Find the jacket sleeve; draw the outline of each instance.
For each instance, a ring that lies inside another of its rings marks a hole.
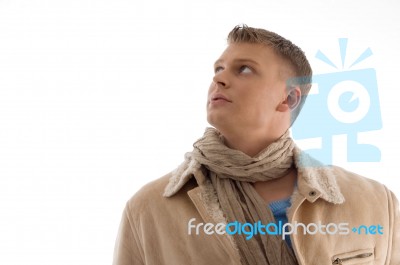
[[[142,257],[143,253],[136,228],[133,223],[130,217],[129,212],[129,205],[127,204],[123,212],[122,219],[119,228],[114,248],[113,265],[143,265],[145,264]]]
[[[388,253],[390,261],[389,264],[391,265],[395,265],[400,264],[400,216],[399,203],[395,195],[390,191],[389,192],[389,206],[392,212],[390,215],[391,215],[393,227],[392,228],[393,233],[392,234],[392,242],[390,252]]]

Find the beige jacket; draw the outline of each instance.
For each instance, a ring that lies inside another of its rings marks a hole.
[[[288,210],[289,223],[299,222],[306,225],[312,222],[324,225],[332,223],[348,223],[348,234],[303,234],[301,230],[290,236],[298,262],[302,265],[357,264],[400,265],[400,221],[398,203],[393,193],[382,184],[333,166],[329,174],[316,170],[298,169],[298,188],[292,196],[292,205]],[[232,237],[227,234],[206,234],[204,226],[200,227],[198,236],[193,228],[189,236],[188,221],[194,218],[193,225],[201,223],[211,223],[215,224],[225,221],[217,202],[210,182],[204,175],[206,171],[202,168],[194,171],[194,177],[183,178],[171,173],[146,185],[129,200],[123,213],[114,253],[114,265],[191,265],[240,265],[240,258]],[[353,227],[359,228],[360,233],[351,231]],[[331,226],[329,232],[334,233],[335,227]]]

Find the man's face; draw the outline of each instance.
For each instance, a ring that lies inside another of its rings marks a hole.
[[[230,44],[216,62],[214,68],[215,74],[208,93],[207,108],[207,119],[209,123],[218,129],[228,129],[228,130],[240,128],[248,130],[261,130],[266,133],[276,122],[280,122],[277,115],[277,107],[285,96],[285,81],[282,76],[285,71],[285,61],[275,54],[271,48],[264,45],[258,44],[241,43],[239,44]]]

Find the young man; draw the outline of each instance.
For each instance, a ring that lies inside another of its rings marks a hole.
[[[202,264],[206,265],[235,264],[257,265],[262,264],[307,264],[400,264],[400,221],[398,203],[393,193],[382,184],[336,167],[318,166],[318,162],[300,151],[289,136],[288,129],[300,110],[310,87],[312,71],[304,53],[294,44],[273,32],[244,26],[237,26],[228,34],[228,46],[215,63],[215,74],[209,89],[207,101],[207,120],[215,128],[207,128],[204,136],[194,143],[193,151],[185,155],[185,161],[171,173],[146,185],[127,202],[116,243],[114,257],[114,265]],[[302,80],[299,82],[287,82],[287,80]]]

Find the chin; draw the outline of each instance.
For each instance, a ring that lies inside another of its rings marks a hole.
[[[218,117],[215,116],[217,115],[207,115],[207,120],[210,125],[216,129],[221,132],[225,130],[230,127],[229,122],[227,122],[224,118]]]
[[[215,127],[215,117],[214,119],[211,114],[210,116],[207,112],[207,121],[211,126]]]

